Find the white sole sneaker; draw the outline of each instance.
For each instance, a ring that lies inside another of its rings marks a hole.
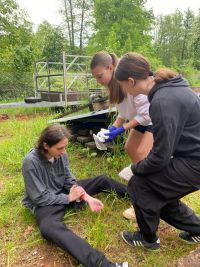
[[[131,205],[131,207],[127,209],[123,212],[123,217],[129,220],[132,220],[136,218],[134,209]]]
[[[129,166],[124,168],[123,170],[118,173],[119,177],[127,181],[129,181],[133,175],[133,173],[131,169],[131,165],[129,165]]]

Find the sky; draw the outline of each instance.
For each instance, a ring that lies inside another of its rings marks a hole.
[[[25,9],[28,13],[30,17],[30,19],[35,25],[35,30],[39,24],[44,20],[46,20],[50,23],[54,25],[57,25],[62,22],[58,11],[59,10],[60,2],[59,0],[16,0],[20,7],[21,8]],[[181,11],[185,11],[189,7],[192,11],[197,12],[200,7],[200,1],[198,0],[166,0],[168,1],[160,0],[147,0],[146,8],[153,8],[153,11],[155,15],[162,14],[164,15],[169,14],[178,9]]]

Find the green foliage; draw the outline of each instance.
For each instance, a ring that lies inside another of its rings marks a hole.
[[[45,20],[44,22],[40,24],[35,35],[35,47],[37,58],[38,59],[46,61],[60,62],[62,59],[62,51],[67,50],[68,48],[68,42],[63,33],[60,27],[53,26]]]
[[[189,9],[183,13],[178,10],[171,14],[164,16],[159,16],[156,21],[154,33],[154,42],[156,53],[161,60],[164,65],[168,67],[175,68],[181,68],[187,64],[189,60],[193,65],[193,68],[198,68],[198,63],[200,52],[198,48],[199,38],[199,16],[195,17],[194,13]]]
[[[64,31],[66,36],[68,37],[69,43],[68,53],[75,54],[83,54],[84,52],[84,47],[87,43],[92,31],[91,30],[91,22],[93,19],[92,13],[93,9],[93,0],[63,0],[61,4],[60,13],[62,15],[63,19],[63,29]]]
[[[62,0],[60,13],[63,18],[63,23],[59,26],[54,26],[44,20],[39,26],[35,34],[32,30],[32,24],[27,18],[27,14],[19,8],[15,0],[0,0],[0,100],[5,100],[9,98],[25,97],[34,95],[33,69],[35,61],[62,61],[62,51],[64,50],[68,54],[84,54],[93,55],[96,51],[103,50],[114,52],[119,56],[129,51],[133,51],[141,53],[149,59],[153,70],[162,67],[169,67],[180,71],[185,74],[193,86],[198,84],[199,77],[197,72],[200,68],[200,13],[196,15],[189,9],[184,12],[177,10],[172,14],[164,16],[160,16],[155,20],[152,11],[145,8],[146,0],[87,0]],[[52,87],[58,91],[62,88],[61,79],[54,78],[52,81]],[[89,81],[81,81],[81,84],[86,83]],[[56,67],[53,67],[58,71],[61,70]],[[79,81],[75,84],[79,87]]]
[[[15,0],[11,0],[7,1],[1,0],[0,3],[0,15],[2,19],[0,26],[0,97],[16,97],[27,92],[30,92],[33,86],[30,86],[30,77],[32,80],[32,66],[34,57],[32,51],[32,27],[31,23],[26,20],[26,15],[17,5]],[[21,89],[22,83],[23,85]]]
[[[180,67],[179,72],[185,77],[186,77],[192,87],[193,86],[200,87],[200,73],[199,71],[194,69],[189,62],[188,64],[187,64],[181,68]]]
[[[199,10],[199,15],[195,18],[192,29],[192,33],[190,45],[191,53],[193,61],[193,64],[196,69],[200,70],[200,12]]]
[[[47,256],[51,255],[54,266],[67,265],[72,265],[69,255],[56,247],[47,243],[41,236],[33,216],[21,204],[24,189],[23,180],[21,173],[21,164],[24,156],[34,144],[42,129],[47,125],[47,121],[50,116],[48,111],[42,115],[35,110],[27,111],[29,118],[27,121],[21,121],[14,119],[15,115],[26,112],[23,110],[15,111],[17,114],[5,110],[5,113],[9,113],[12,119],[2,123],[4,127],[0,127],[0,136],[1,140],[0,147],[0,229],[1,239],[0,246],[1,264],[8,266],[20,266],[24,265],[29,266],[42,265],[44,261],[48,263]],[[178,239],[176,230],[165,223],[161,222],[158,233],[161,238],[161,249],[157,254],[149,253],[139,248],[134,249],[126,245],[119,237],[119,232],[125,229],[132,231],[137,230],[137,225],[135,220],[129,221],[122,218],[122,213],[125,208],[129,207],[130,203],[129,198],[122,199],[118,197],[114,191],[112,194],[99,194],[98,197],[104,204],[104,210],[99,214],[92,213],[87,206],[79,212],[67,212],[65,216],[65,222],[69,228],[86,240],[93,246],[104,253],[111,261],[118,262],[128,261],[130,266],[138,266],[149,267],[156,266],[163,267],[176,266],[178,258],[188,254],[194,247],[189,246]],[[86,178],[105,173],[111,175],[115,180],[121,181],[116,173],[130,162],[127,156],[122,151],[115,154],[99,154],[94,157],[87,151],[81,153],[81,148],[71,143],[70,143],[67,149],[69,153],[71,168],[76,177],[81,178]],[[200,191],[198,191],[184,198],[184,200],[187,204],[198,212],[200,211],[199,204]],[[78,266],[78,264],[73,263],[73,266]]]
[[[99,50],[107,50],[112,51],[120,55],[131,50],[135,50],[139,47],[144,44],[149,46],[151,40],[149,32],[153,18],[151,11],[145,10],[144,5],[145,1],[142,0],[138,1],[125,0],[121,1],[117,0],[112,0],[108,1],[104,0],[94,0],[94,15],[95,19],[94,28],[95,32],[89,42],[87,50],[89,53],[93,53]]]

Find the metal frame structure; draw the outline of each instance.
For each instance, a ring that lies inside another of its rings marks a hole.
[[[35,65],[34,84],[35,82],[35,97],[41,97],[43,101],[56,102],[60,102],[61,106],[73,105],[77,105],[82,103],[89,99],[90,94],[96,94],[104,96],[106,95],[106,90],[98,87],[95,82],[95,88],[90,88],[89,84],[90,80],[94,80],[89,72],[88,67],[88,63],[91,58],[90,56],[76,55],[67,55],[63,52],[62,62],[36,62]],[[62,86],[57,90],[54,89],[52,79],[63,78]],[[55,73],[56,68],[58,70],[62,69],[62,71]],[[76,87],[78,83],[80,86]],[[54,74],[52,71],[53,68]]]
[[[90,96],[97,96],[106,97],[106,90],[99,87],[89,71],[89,62],[91,58],[90,56],[76,55],[66,55],[64,51],[62,57],[62,62],[49,62],[41,61],[35,63],[34,82],[35,93],[35,97],[29,97],[25,99],[25,101],[9,103],[0,104],[0,108],[25,107],[25,108],[32,107],[62,107],[83,105],[87,103],[88,105],[90,102]],[[57,89],[53,88],[57,81],[53,79],[61,79],[57,85]]]

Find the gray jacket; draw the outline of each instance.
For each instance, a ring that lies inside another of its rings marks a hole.
[[[32,149],[26,156],[23,161],[22,172],[24,178],[25,188],[24,197],[22,201],[23,205],[30,209],[33,213],[37,206],[43,206],[61,204],[69,204],[68,192],[73,184],[76,184],[76,178],[72,174],[69,168],[69,164],[67,154],[56,159],[53,163],[49,161],[43,156],[38,153],[36,149]]]

